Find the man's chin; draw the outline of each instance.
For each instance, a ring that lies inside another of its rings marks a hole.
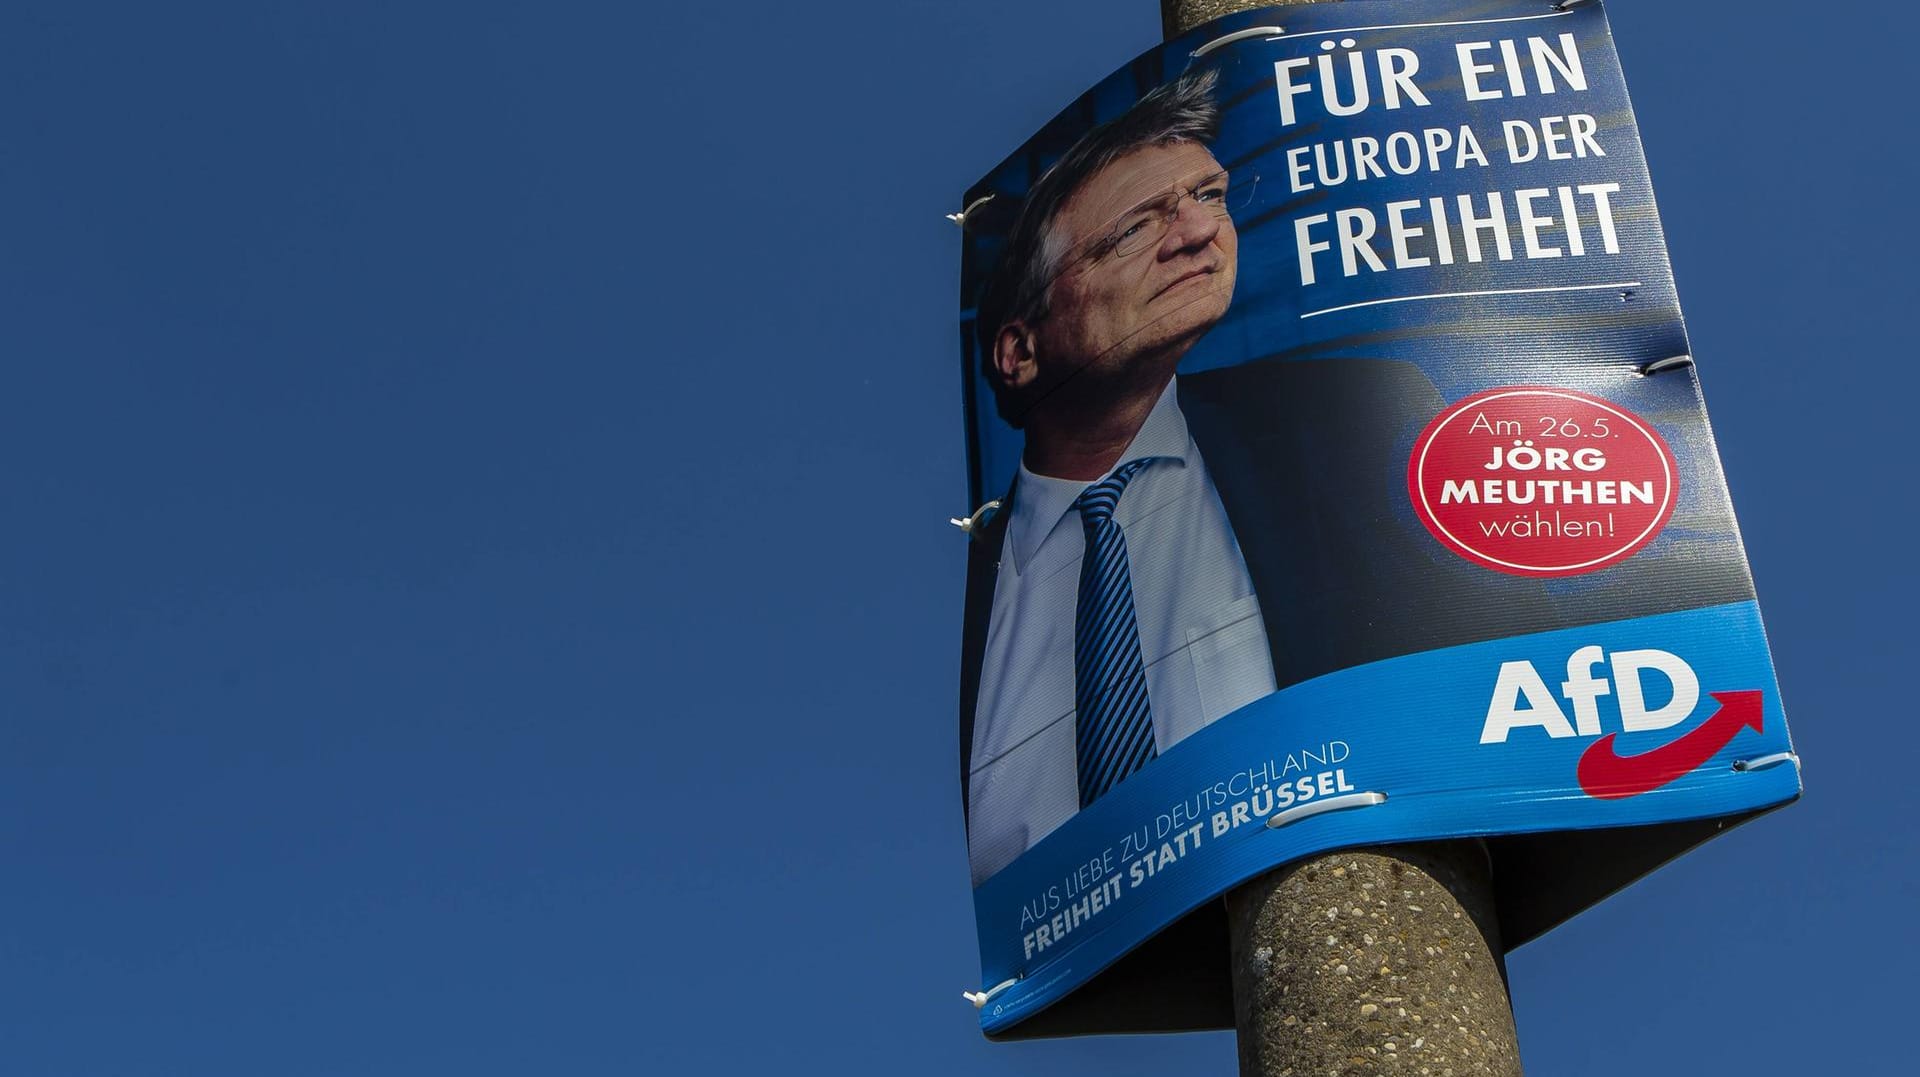
[[[1209,293],[1194,295],[1191,300],[1169,310],[1142,328],[1136,340],[1136,349],[1143,351],[1154,351],[1178,347],[1182,352],[1215,326],[1227,311],[1227,297]]]

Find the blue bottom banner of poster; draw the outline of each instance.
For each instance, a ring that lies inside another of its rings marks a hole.
[[[1735,815],[1791,801],[1801,788],[1756,604],[1739,603],[1512,637],[1403,656],[1331,673],[1260,698],[1174,746],[1149,767],[1091,804],[975,890],[985,981],[981,1026],[991,1035],[1054,1003],[1191,910],[1264,870],[1320,852],[1392,841],[1605,828]]]

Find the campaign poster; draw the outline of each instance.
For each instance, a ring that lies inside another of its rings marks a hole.
[[[1704,408],[1698,369],[1684,330],[1647,168],[1605,14],[1598,3],[1363,1],[1236,13],[1143,55],[1085,94],[965,194],[961,320],[971,483],[960,712],[961,777],[981,955],[980,1022],[992,1037],[1230,1026],[1220,894],[1265,870],[1318,852],[1394,841],[1480,837],[1492,857],[1504,944],[1519,945],[1727,825],[1797,797],[1800,781],[1750,576]]]

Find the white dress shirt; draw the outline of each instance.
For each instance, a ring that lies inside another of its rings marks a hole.
[[[1036,475],[1022,464],[1004,539],[980,677],[969,776],[969,845],[974,885],[994,874],[1080,810],[1075,753],[1075,618],[1085,531],[1074,502],[1091,483]],[[1267,638],[1247,568],[1217,492],[1188,430],[1171,381],[1115,467],[1145,456],[1154,459],[1127,484],[1114,515],[1126,538],[1139,638],[1146,673],[1156,748],[1160,752],[1228,713],[1276,689]]]

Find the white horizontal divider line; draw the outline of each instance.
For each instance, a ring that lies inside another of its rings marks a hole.
[[[1598,284],[1436,293],[1372,300],[1332,307],[1300,314],[1299,319],[1304,319],[1342,311],[1378,305],[1425,300],[1483,296],[1516,295],[1635,288],[1643,286],[1641,281],[1629,281]]]

